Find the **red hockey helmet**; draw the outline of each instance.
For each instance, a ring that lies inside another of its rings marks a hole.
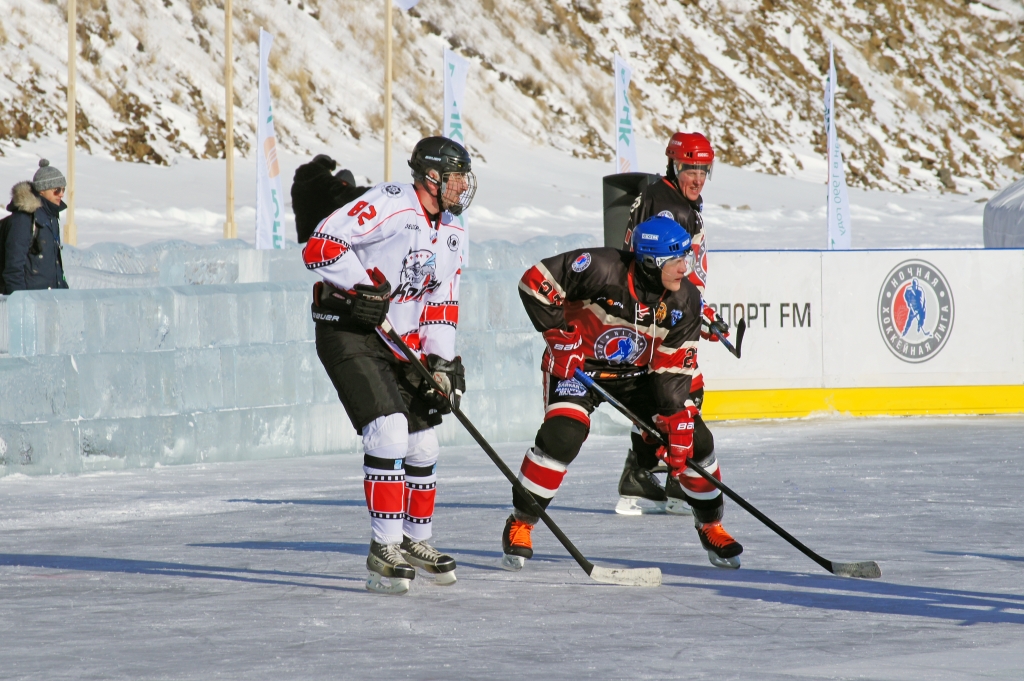
[[[685,170],[702,170],[710,174],[714,160],[714,150],[706,137],[699,133],[676,132],[671,138],[666,149],[666,156],[672,161],[676,171],[681,172]]]

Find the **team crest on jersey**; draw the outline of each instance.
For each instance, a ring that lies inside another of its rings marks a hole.
[[[560,380],[555,387],[555,393],[560,397],[582,397],[587,394],[587,390],[585,386],[574,378],[564,380]]]
[[[392,184],[388,184],[383,187],[383,191],[387,194],[392,197],[397,197],[403,195],[403,190],[400,186]]]
[[[651,311],[650,307],[638,302],[635,308],[635,318],[637,322],[641,322],[645,320]]]
[[[457,252],[459,247],[459,237],[454,234],[450,234],[447,240],[447,245],[449,249],[453,252]]]
[[[588,268],[592,261],[592,257],[589,252],[585,252],[576,258],[572,264],[571,267],[573,271],[578,273],[582,272]]]
[[[879,326],[882,337],[890,351],[901,360],[912,363],[919,363],[931,359],[942,349],[949,337],[954,319],[954,303],[951,290],[943,274],[931,264],[922,260],[908,260],[897,265],[887,276],[880,291],[877,307]]]
[[[671,326],[675,326],[681,319],[684,313],[680,310],[675,309],[671,311]]]
[[[403,260],[399,286],[392,295],[392,302],[399,303],[420,300],[427,294],[438,289],[441,283],[436,274],[436,254],[426,249],[420,249],[409,253]]]
[[[655,317],[656,324],[663,322],[667,315],[667,307],[664,302],[660,302],[656,310]]]
[[[595,340],[594,353],[596,359],[607,361],[613,364],[626,364],[634,362],[647,348],[648,342],[644,337],[631,329],[622,327],[615,327],[604,332]]]

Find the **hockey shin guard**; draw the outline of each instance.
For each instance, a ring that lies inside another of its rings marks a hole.
[[[404,515],[402,532],[416,542],[429,540],[432,535],[432,517],[434,512],[436,492],[436,464],[439,452],[439,446],[435,432],[432,428],[409,434],[409,447],[405,462],[405,492]]]
[[[556,493],[567,471],[567,466],[544,453],[540,448],[535,446],[527,450],[522,463],[518,478],[540,506],[545,509]],[[519,494],[517,490],[513,490],[513,503],[517,519],[535,525],[538,519],[531,511],[531,504]]]
[[[688,467],[681,472],[678,478],[693,512],[695,521],[702,523],[707,523],[722,519],[724,510],[724,498],[718,489],[692,469]],[[715,456],[713,452],[695,462],[706,469],[714,478],[721,480],[721,473]]]
[[[405,483],[404,459],[408,446],[407,420],[403,414],[392,414],[375,420],[363,428],[364,460],[364,489],[367,506],[370,515],[372,538],[380,544],[396,544],[401,542],[405,507],[404,501]]]

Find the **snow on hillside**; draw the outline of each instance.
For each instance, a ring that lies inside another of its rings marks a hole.
[[[583,158],[609,159],[612,139],[611,55],[621,52],[635,68],[633,94],[642,136],[659,140],[677,128],[705,130],[729,165],[800,177],[823,156],[822,91],[829,39],[835,40],[839,74],[838,124],[853,186],[893,189],[983,190],[1000,186],[1020,170],[1024,146],[1024,9],[1023,0],[797,1],[759,0],[509,0],[423,0],[411,13],[396,12],[396,146],[407,150],[417,137],[439,130],[441,52],[448,45],[472,61],[466,107],[472,144],[479,153],[490,141],[509,149],[541,144]],[[118,159],[168,165],[175,159],[223,157],[223,4],[216,0],[79,0],[79,126],[83,148]],[[277,36],[271,62],[278,132],[284,148],[299,153],[381,139],[383,3],[360,0],[235,0],[236,139],[243,155],[254,138],[258,27],[264,26]],[[66,57],[65,0],[0,0],[0,141],[0,152],[10,153],[12,143],[62,134]]]

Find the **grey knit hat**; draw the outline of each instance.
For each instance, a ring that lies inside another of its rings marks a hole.
[[[41,159],[39,162],[39,169],[33,177],[32,186],[35,191],[40,192],[45,190],[66,187],[67,184],[65,178],[59,170],[49,165],[48,159]]]

